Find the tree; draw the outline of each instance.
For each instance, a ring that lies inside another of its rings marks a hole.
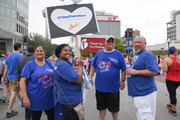
[[[30,45],[36,47],[39,45],[42,45],[44,47],[46,55],[46,57],[48,57],[52,55],[52,51],[56,49],[57,45],[58,44],[52,44],[50,40],[47,38],[42,36],[42,35],[35,33],[30,33],[28,37],[28,45]]]
[[[123,45],[121,40],[117,38],[115,38],[115,49],[121,51],[123,53],[127,52],[126,51],[126,50]]]

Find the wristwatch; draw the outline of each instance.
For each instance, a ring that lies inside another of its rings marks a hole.
[[[124,82],[125,82],[125,80],[121,80]]]

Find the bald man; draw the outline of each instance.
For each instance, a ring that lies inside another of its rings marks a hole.
[[[127,80],[128,82],[128,95],[132,97],[133,98],[133,102],[135,107],[137,120],[155,120],[156,112],[156,106],[157,88],[155,82],[154,76],[159,74],[159,70],[156,58],[152,53],[146,50],[145,51],[146,45],[146,41],[145,37],[141,36],[136,36],[134,42],[134,49],[136,54],[133,58],[132,60],[130,69],[126,69],[126,74],[128,74]]]

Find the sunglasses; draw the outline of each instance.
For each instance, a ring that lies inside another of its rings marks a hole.
[[[107,43],[111,43],[109,42],[114,43],[114,40],[109,40],[111,39],[107,40]]]
[[[144,38],[142,35],[138,35],[140,36],[136,35],[135,38],[139,37],[140,38]]]

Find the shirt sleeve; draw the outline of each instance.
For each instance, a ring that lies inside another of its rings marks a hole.
[[[32,70],[33,65],[31,65],[31,62],[28,62],[28,64],[27,62],[23,68],[22,72],[21,73],[21,77],[23,77],[30,78],[31,74],[33,69]]]
[[[75,70],[69,63],[65,62],[60,62],[62,63],[58,64],[57,65],[55,68],[55,70],[59,76],[60,76],[65,80],[71,83],[75,81],[79,76],[77,72]]]
[[[149,54],[147,54],[146,59],[146,64],[145,62],[146,68],[146,69],[152,72],[156,72],[159,73],[159,69],[156,57],[151,53]]]

